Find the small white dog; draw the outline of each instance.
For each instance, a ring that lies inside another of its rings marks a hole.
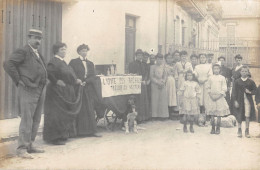
[[[138,114],[137,113],[135,109],[135,105],[132,105],[132,112],[127,114],[127,121],[125,122],[125,126],[126,130],[125,133],[127,134],[132,131],[136,133],[138,133],[137,126],[136,118]]]
[[[236,119],[234,115],[230,115],[226,117],[222,117],[221,119],[221,123],[220,126],[223,127],[228,128],[237,126],[236,125]],[[215,117],[215,124],[217,124],[217,117]]]

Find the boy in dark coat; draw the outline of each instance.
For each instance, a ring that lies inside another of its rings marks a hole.
[[[233,89],[232,94],[234,101],[234,107],[233,109],[237,119],[238,123],[238,137],[242,137],[242,132],[241,125],[243,120],[245,119],[246,121],[246,126],[245,135],[248,139],[250,137],[249,132],[249,123],[250,119],[253,120],[255,119],[255,109],[252,96],[256,94],[256,85],[254,81],[249,78],[249,70],[247,66],[242,66],[240,73],[242,77],[236,80],[235,80]]]
[[[260,123],[260,84],[257,89],[257,91],[255,97],[255,101],[257,106],[258,112],[258,123]]]

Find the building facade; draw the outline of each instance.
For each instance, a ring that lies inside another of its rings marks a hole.
[[[56,42],[61,40],[61,30],[62,4],[60,1],[58,2],[46,0],[2,0],[0,3],[1,18],[0,25],[0,67],[1,65],[0,72],[0,119],[3,119],[17,117],[17,113],[15,109],[17,104],[16,100],[16,87],[9,76],[5,72],[3,68],[3,63],[6,58],[17,48],[22,47],[27,44],[27,34],[29,29],[32,28],[39,29],[43,31],[43,38],[40,50],[46,61],[48,61],[52,55],[52,44]]]
[[[130,0],[120,1],[100,1],[95,0],[91,1],[80,1],[76,3],[63,3],[62,26],[62,41],[67,42],[69,52],[67,60],[78,57],[76,49],[82,43],[88,44],[90,48],[89,54],[89,59],[98,65],[107,64],[116,64],[118,73],[124,73],[127,69],[129,63],[134,60],[134,53],[136,49],[140,48],[145,51],[156,54],[158,45],[159,4],[159,0],[149,1],[134,1]]]
[[[260,59],[258,55],[260,51],[260,13],[259,9],[260,5],[259,1],[238,1],[240,2],[232,1],[227,2],[223,2],[223,17],[220,26],[220,49],[227,58],[229,66],[233,67],[234,63],[234,57],[236,54],[240,54],[243,56],[244,60],[243,59],[244,64],[248,64],[249,66],[256,67],[260,65]],[[237,10],[229,10],[231,6]]]
[[[176,50],[187,50],[189,54],[196,53],[196,54],[203,53],[214,53],[217,57],[219,50],[219,45],[218,41],[219,35],[219,21],[222,16],[222,9],[221,5],[219,1],[201,1],[189,0],[185,1],[177,0],[167,1],[167,10],[161,10],[163,11],[167,11],[166,18],[167,19],[166,40],[161,40],[163,51],[168,52],[172,52]],[[162,42],[165,41],[165,43]]]
[[[219,42],[220,46],[220,50],[223,55],[226,56],[228,63],[227,63],[229,67],[233,67],[235,63],[234,58],[235,54],[241,54],[243,57],[243,64],[248,65],[253,78],[258,85],[260,83],[260,79],[259,75],[260,71],[260,56],[259,58],[260,50],[260,1],[255,1],[247,0],[245,1],[238,1],[240,2],[234,1],[223,1],[222,5],[223,7],[223,17],[220,26],[220,37]],[[230,6],[231,7],[237,10],[230,10]]]
[[[0,64],[3,65],[3,61],[10,55],[13,50],[26,44],[27,33],[28,29],[33,28],[39,29],[43,31],[44,39],[40,50],[47,62],[53,56],[51,48],[54,43],[58,41],[64,42],[68,45],[66,61],[68,62],[72,59],[78,57],[76,50],[79,45],[84,43],[89,45],[90,49],[88,58],[97,65],[101,65],[116,64],[118,73],[126,73],[128,69],[128,64],[134,60],[134,52],[139,48],[152,54],[163,53],[171,53],[175,50],[187,50],[189,54],[202,52],[218,54],[219,22],[221,18],[222,10],[219,1],[182,0],[125,0],[105,1],[93,0],[89,1],[81,0],[5,0],[1,2],[2,19],[0,35],[3,35],[1,41],[1,55]],[[15,106],[16,88],[1,66],[0,72],[1,82],[0,119],[16,117]]]

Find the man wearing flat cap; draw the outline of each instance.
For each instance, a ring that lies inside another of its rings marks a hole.
[[[47,74],[46,67],[43,56],[37,51],[41,43],[42,37],[42,31],[34,29],[30,29],[28,35],[28,44],[23,47],[18,49],[14,51],[11,55],[4,63],[4,68],[8,75],[10,76],[17,87],[18,107],[18,114],[21,118],[19,133],[17,153],[18,156],[24,158],[32,159],[34,157],[29,153],[40,153],[44,152],[44,151],[33,146],[33,143],[36,137],[41,118],[42,108],[43,108],[44,96],[45,96],[44,91],[47,79]]]
[[[89,50],[89,49],[88,45],[84,44],[83,44],[79,46],[78,45],[77,52],[79,55],[77,59],[72,59],[69,64],[73,69],[78,79],[82,80],[81,81],[86,83],[86,84],[83,91],[82,100],[83,103],[80,111],[77,117],[76,122],[77,135],[80,136],[87,136],[100,137],[102,136],[96,134],[97,130],[95,116],[93,102],[94,104],[94,98],[96,95],[93,89],[94,89],[94,81],[96,76],[95,74],[95,70],[93,62],[89,61],[87,58],[87,54]]]

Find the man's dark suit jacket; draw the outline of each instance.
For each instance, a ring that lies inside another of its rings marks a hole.
[[[4,68],[5,70],[15,83],[17,86],[19,82],[19,80],[23,81],[26,86],[31,87],[39,87],[39,85],[43,85],[46,84],[47,77],[46,66],[46,65],[43,58],[41,54],[39,54],[40,56],[40,60],[29,45],[27,45],[22,48],[18,49],[12,53],[10,57],[4,62]]]

